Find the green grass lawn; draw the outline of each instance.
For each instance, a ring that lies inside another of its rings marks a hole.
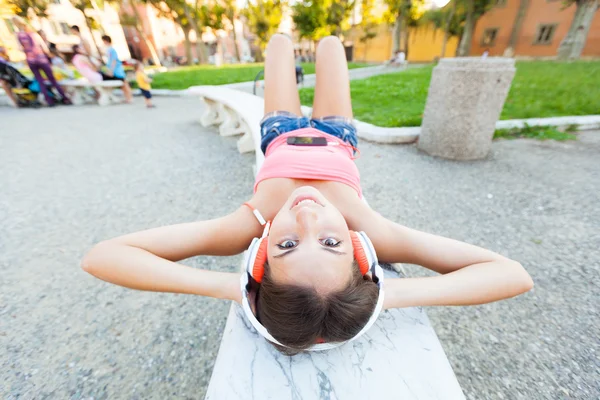
[[[210,65],[203,65],[186,67],[182,67],[168,72],[157,74],[153,77],[153,88],[179,90],[198,85],[216,85],[241,82],[254,80],[257,74],[264,69],[264,65],[259,62],[254,64],[234,64],[217,67]],[[303,63],[302,65],[306,74],[313,74],[315,70],[314,63]],[[359,68],[368,66],[368,64],[362,63],[349,63],[349,68]]]
[[[500,119],[515,119],[537,117],[600,114],[600,61],[561,62],[547,61],[517,62],[517,71]],[[391,127],[406,126],[420,126],[433,66],[421,68],[416,68],[392,74],[376,76],[362,80],[351,81],[351,90],[354,115],[359,120],[381,126]],[[314,89],[301,89],[301,104],[312,105]]]

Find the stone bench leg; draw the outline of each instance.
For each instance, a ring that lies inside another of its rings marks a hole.
[[[219,127],[219,132],[221,136],[233,136],[243,134],[245,130],[245,127],[243,123],[240,119],[237,113],[233,110],[229,108],[224,106],[223,109],[224,119],[223,123]]]
[[[111,104],[114,102],[114,98],[113,93],[114,88],[98,87],[96,87],[96,91],[97,90],[99,94],[98,103],[101,106],[106,106]]]
[[[203,97],[199,98],[204,104],[204,114],[200,118],[200,122],[203,127],[206,127],[219,124],[224,121],[224,113],[225,115],[224,107],[222,104]]]
[[[88,97],[85,93],[85,88],[71,87],[63,87],[63,88],[73,104],[77,106],[84,105],[88,99]]]
[[[251,131],[250,129],[246,127],[246,125],[243,121],[242,123],[245,129],[244,130],[244,134],[237,142],[238,151],[241,153],[246,153],[250,152],[255,151],[255,146]]]

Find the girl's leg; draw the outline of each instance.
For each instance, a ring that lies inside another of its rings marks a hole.
[[[56,80],[54,75],[50,64],[41,64],[40,67],[44,72],[51,84],[58,92],[64,101],[69,101],[69,100],[62,88],[58,83]]]
[[[40,72],[42,68],[41,68],[40,64],[34,63],[29,64],[30,69],[34,75],[34,76],[38,83],[41,91],[46,101],[49,106],[53,105],[54,103],[53,99],[51,98],[47,88],[45,84],[45,80],[42,76]]]
[[[267,55],[265,65],[265,85],[264,94],[265,114],[275,111],[286,111],[301,116],[300,101],[296,83],[294,51],[292,42],[287,36],[280,34],[276,34],[271,38],[267,47]]]
[[[133,95],[132,94],[132,90],[127,80],[125,79],[123,82],[122,90],[123,90],[124,95],[126,103],[131,103]]]
[[[6,81],[0,79],[0,86],[5,92],[15,107],[19,107],[18,101],[15,95],[12,91],[11,85]]]
[[[315,93],[313,105],[313,118],[320,118],[330,116],[341,116],[353,119],[350,93],[349,78],[346,57],[344,48],[338,37],[330,36],[320,40],[316,53],[316,80]]]

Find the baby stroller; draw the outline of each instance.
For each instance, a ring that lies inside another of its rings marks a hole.
[[[30,107],[37,108],[41,106],[41,104],[38,99],[39,93],[41,92],[40,85],[35,79],[30,79],[25,76],[15,68],[8,64],[0,60],[0,79],[8,82],[17,100],[19,107]],[[49,88],[48,90],[51,96],[55,99],[56,95]]]

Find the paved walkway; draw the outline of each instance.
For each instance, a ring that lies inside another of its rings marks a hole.
[[[253,155],[238,155],[234,138],[223,138],[198,126],[198,104],[195,99],[157,98],[158,109],[145,110],[138,98],[132,106],[66,108],[31,110],[0,109],[0,399],[161,399],[202,398],[207,386],[228,309],[227,303],[198,297],[137,292],[106,284],[83,273],[78,264],[83,254],[98,240],[149,227],[213,217],[231,211],[251,196]],[[384,215],[410,226],[486,246],[521,261],[537,283],[534,291],[516,299],[478,307],[432,309],[428,312],[468,399],[591,399],[600,397],[598,359],[600,252],[598,194],[600,190],[598,163],[600,132],[587,132],[577,142],[559,143],[522,140],[497,142],[488,161],[457,163],[427,157],[411,145],[399,146],[362,143],[358,163],[370,204]],[[227,258],[206,257],[187,260],[188,265],[230,271],[237,269],[240,256]]]

